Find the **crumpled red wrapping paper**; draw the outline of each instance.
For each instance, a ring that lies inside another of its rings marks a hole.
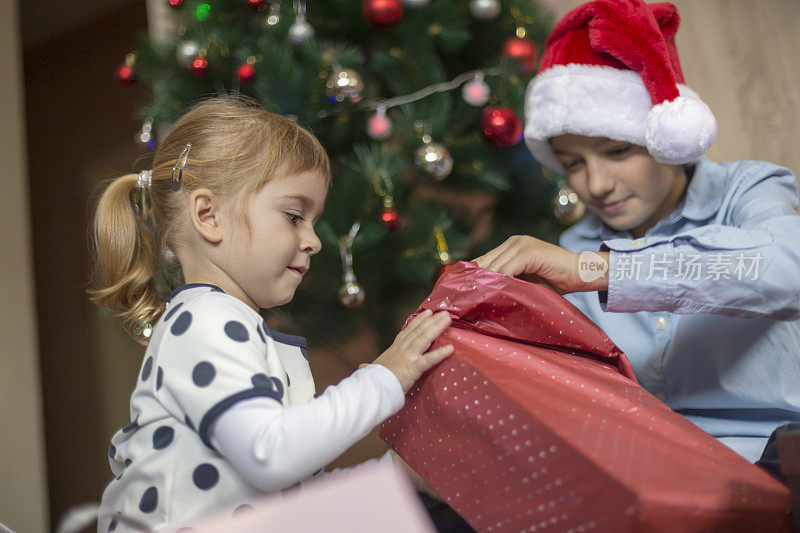
[[[381,437],[479,532],[532,531],[667,532],[734,531],[792,531],[788,489],[676,413],[637,384],[628,359],[595,324],[553,290],[481,269],[471,263],[458,263],[439,279],[431,294],[417,310],[448,310],[454,323],[434,345],[454,344],[455,353],[421,379],[408,394],[404,408],[381,426]]]

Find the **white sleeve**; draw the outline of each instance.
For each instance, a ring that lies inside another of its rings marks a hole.
[[[326,465],[363,437],[376,426],[401,408],[405,398],[401,385],[393,373],[383,365],[373,364],[358,370],[335,386],[328,387],[322,395],[307,402],[284,407],[277,401],[265,397],[248,399],[237,403],[218,417],[210,431],[210,440],[216,450],[225,457],[246,480],[259,489],[269,491],[284,489],[309,476]]]

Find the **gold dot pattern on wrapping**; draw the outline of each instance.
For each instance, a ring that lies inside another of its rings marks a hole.
[[[642,500],[649,494],[673,494],[688,505],[701,499],[710,508],[734,513],[762,505],[771,494],[767,482],[743,467],[743,459],[681,417],[609,364],[549,349],[486,336],[470,330],[450,328],[436,344],[454,344],[455,354],[426,375],[409,393],[403,410],[384,423],[380,435],[478,531],[496,532],[517,531],[626,531],[643,518]]]

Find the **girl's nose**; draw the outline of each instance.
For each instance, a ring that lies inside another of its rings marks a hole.
[[[322,244],[315,231],[311,228],[306,234],[301,244],[301,249],[311,255],[317,254],[322,248]]]

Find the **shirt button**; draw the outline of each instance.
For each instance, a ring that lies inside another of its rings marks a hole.
[[[655,323],[655,327],[660,330],[662,330],[666,328],[667,323],[665,318],[664,317],[660,317],[656,319]]]
[[[645,242],[645,240],[643,239],[635,239],[632,244],[636,247],[640,247],[644,246]]]
[[[663,392],[658,392],[654,394],[655,397],[661,401],[664,401],[666,398],[666,394]]]

